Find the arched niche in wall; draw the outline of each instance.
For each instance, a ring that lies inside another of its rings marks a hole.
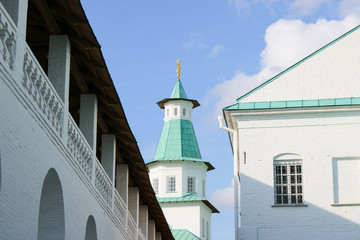
[[[0,150],[0,190],[1,192],[2,179],[2,175],[1,162],[1,147]]]
[[[2,180],[2,175],[1,162],[1,147],[0,150],[0,190],[1,192]]]
[[[40,206],[39,210],[38,231],[38,240],[46,240],[50,239],[55,240],[65,240],[65,227],[64,208],[63,193],[61,183],[58,175],[56,171],[52,167],[48,172],[44,180],[41,193]]]
[[[94,217],[91,214],[88,218],[86,226],[85,240],[97,240],[97,236],[96,225]]]

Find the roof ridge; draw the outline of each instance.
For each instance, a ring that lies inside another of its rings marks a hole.
[[[290,70],[296,67],[307,60],[326,49],[327,48],[332,45],[336,43],[343,38],[347,36],[360,28],[360,24],[355,27],[338,37],[320,48],[313,52],[294,64],[282,71],[263,83],[246,93],[236,99],[237,102],[241,100],[245,97],[265,86],[272,82]]]

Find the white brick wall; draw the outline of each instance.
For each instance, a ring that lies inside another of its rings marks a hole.
[[[343,111],[337,111],[321,112],[306,112],[278,111],[276,115],[273,111],[257,111],[257,115],[243,115],[238,117],[241,182],[241,239],[328,239],[359,239],[360,233],[360,195],[356,205],[344,206],[334,206],[333,167],[333,158],[350,157],[360,157],[360,149],[357,142],[360,135],[360,108],[339,107]],[[274,198],[273,159],[277,154],[292,153],[302,156],[303,166],[303,192],[305,207],[274,207]],[[246,163],[245,165],[243,152],[246,152]],[[355,188],[360,186],[355,184]]]

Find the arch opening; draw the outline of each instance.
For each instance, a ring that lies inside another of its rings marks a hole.
[[[48,172],[44,180],[41,193],[39,213],[38,228],[38,240],[45,240],[49,239],[56,240],[65,240],[65,225],[64,210],[63,193],[61,183],[58,175],[56,171],[52,167]]]
[[[94,218],[91,214],[88,218],[86,226],[85,240],[97,240],[97,236],[96,225]]]

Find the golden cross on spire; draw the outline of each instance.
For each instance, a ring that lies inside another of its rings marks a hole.
[[[177,78],[180,79],[180,74],[181,70],[180,59],[178,59],[177,62]]]

